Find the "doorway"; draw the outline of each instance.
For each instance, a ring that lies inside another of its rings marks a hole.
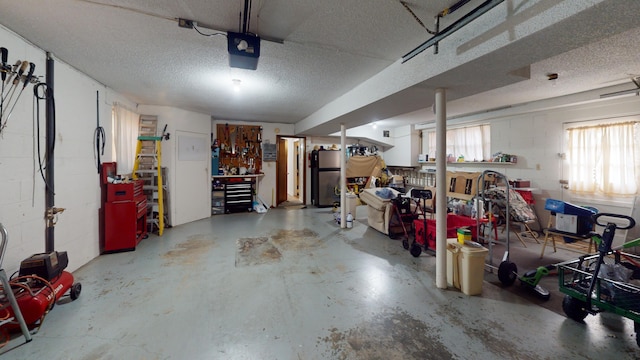
[[[306,137],[301,137],[282,135],[277,135],[277,154],[276,171],[277,175],[276,180],[276,207],[281,206],[306,205],[306,165],[306,151],[305,147],[306,141]]]

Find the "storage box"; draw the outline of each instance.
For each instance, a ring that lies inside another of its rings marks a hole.
[[[414,219],[415,239],[418,244],[424,245],[426,244],[431,249],[436,249],[436,220],[430,219],[426,219],[426,229],[424,229],[425,219]],[[469,231],[472,238],[468,240],[477,240],[477,220],[466,217],[453,214],[448,214],[447,219],[447,224],[446,237],[456,239],[457,237],[457,230],[460,228],[467,228]]]
[[[523,180],[517,179],[519,180],[513,180],[509,181],[510,185],[511,186],[515,188],[526,188],[530,187],[530,181],[528,180]]]
[[[552,199],[547,199],[545,205],[545,209],[550,211],[552,215],[556,215],[556,229],[563,232],[580,235],[587,235],[593,228],[594,224],[592,219],[592,215],[598,213],[595,208],[579,206],[558,200]]]
[[[557,213],[556,216],[556,229],[560,231],[571,233],[577,233],[578,223],[578,215],[572,215]]]
[[[517,189],[516,190],[521,196],[526,203],[530,205],[535,204],[535,200],[531,191],[527,190],[523,190]]]
[[[560,200],[552,199],[547,199],[545,203],[545,209],[552,212],[573,215],[583,216],[590,217],[597,212],[593,210],[593,209],[581,206],[576,205],[566,202]]]

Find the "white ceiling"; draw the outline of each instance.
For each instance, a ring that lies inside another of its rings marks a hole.
[[[448,109],[452,115],[474,112],[621,84],[633,87],[629,77],[640,74],[636,43],[640,33],[636,24],[640,1],[630,0],[589,1],[507,0],[468,26],[468,30],[440,41],[440,53],[435,55],[432,48],[402,65],[398,59],[431,37],[398,0],[253,0],[248,31],[262,36],[261,53],[257,71],[229,68],[226,36],[204,36],[191,29],[179,28],[177,18],[195,20],[198,30],[207,34],[239,30],[244,0],[25,0],[15,1],[1,0],[0,23],[44,50],[139,104],[171,106],[207,114],[217,119],[265,122],[294,123],[301,133],[323,135],[335,132],[341,122],[351,127],[390,117],[400,124],[400,115],[431,107],[434,88],[446,86],[451,104]],[[430,30],[434,30],[434,16],[457,1],[452,0],[412,1],[405,2]],[[389,90],[362,103],[352,100],[353,107],[335,111],[337,99],[366,99],[364,92],[375,92],[386,84],[366,79],[390,77],[405,71],[400,77],[410,79],[400,88]],[[472,0],[459,10],[442,18],[441,29],[481,4],[483,0]],[[495,51],[474,54],[475,50],[488,46],[501,39],[509,46],[496,46]],[[233,93],[231,79],[241,79],[241,92]],[[553,72],[560,74],[553,87],[546,75]],[[424,122],[428,115],[404,118],[412,122]],[[427,65],[415,72],[417,60]]]

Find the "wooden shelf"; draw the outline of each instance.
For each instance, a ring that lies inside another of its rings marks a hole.
[[[477,161],[465,161],[463,162],[446,162],[447,166],[452,165],[463,165],[461,166],[468,165],[487,165],[491,166],[495,165],[500,166],[509,166],[514,165],[517,163],[507,162],[499,162]],[[437,163],[435,162],[430,161],[421,163],[419,164],[423,165],[434,165]]]

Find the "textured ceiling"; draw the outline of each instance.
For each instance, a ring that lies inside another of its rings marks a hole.
[[[244,0],[24,0],[11,2],[0,0],[4,5],[0,14],[0,23],[44,50],[139,104],[171,106],[207,114],[219,119],[270,122],[298,123],[393,64],[409,51],[431,37],[398,0],[252,0],[249,30],[263,37],[257,71],[229,68],[226,36],[204,36],[193,30],[178,27],[177,18],[193,19],[202,33],[209,34],[240,30]],[[492,29],[465,40],[455,39],[443,41],[440,46],[443,57],[434,56],[433,69],[444,69],[441,73],[418,81],[414,86],[334,119],[354,126],[370,121],[369,114],[391,117],[430,106],[433,88],[440,86],[450,87],[455,111],[461,113],[486,109],[627,82],[630,74],[640,74],[633,41],[640,36],[631,18],[638,13],[638,0],[613,0],[590,12],[589,17],[577,17],[564,20],[549,30],[497,52],[473,59],[462,65],[447,69],[447,56],[463,58],[488,40],[503,34],[517,37],[518,26],[541,12],[558,9],[560,1],[523,1],[506,0],[510,12],[506,21],[495,22],[492,13],[483,15],[484,21],[496,23]],[[457,1],[439,0],[423,1],[414,0],[405,2],[432,31],[434,15]],[[473,0],[455,13],[442,19],[441,29],[480,4],[481,0]],[[549,72],[558,72],[560,76],[556,87],[549,89],[545,74]],[[327,126],[317,126],[314,133],[335,131],[335,124],[328,120]],[[233,93],[231,79],[242,80],[241,93]],[[513,75],[513,70],[521,68],[532,76]]]

